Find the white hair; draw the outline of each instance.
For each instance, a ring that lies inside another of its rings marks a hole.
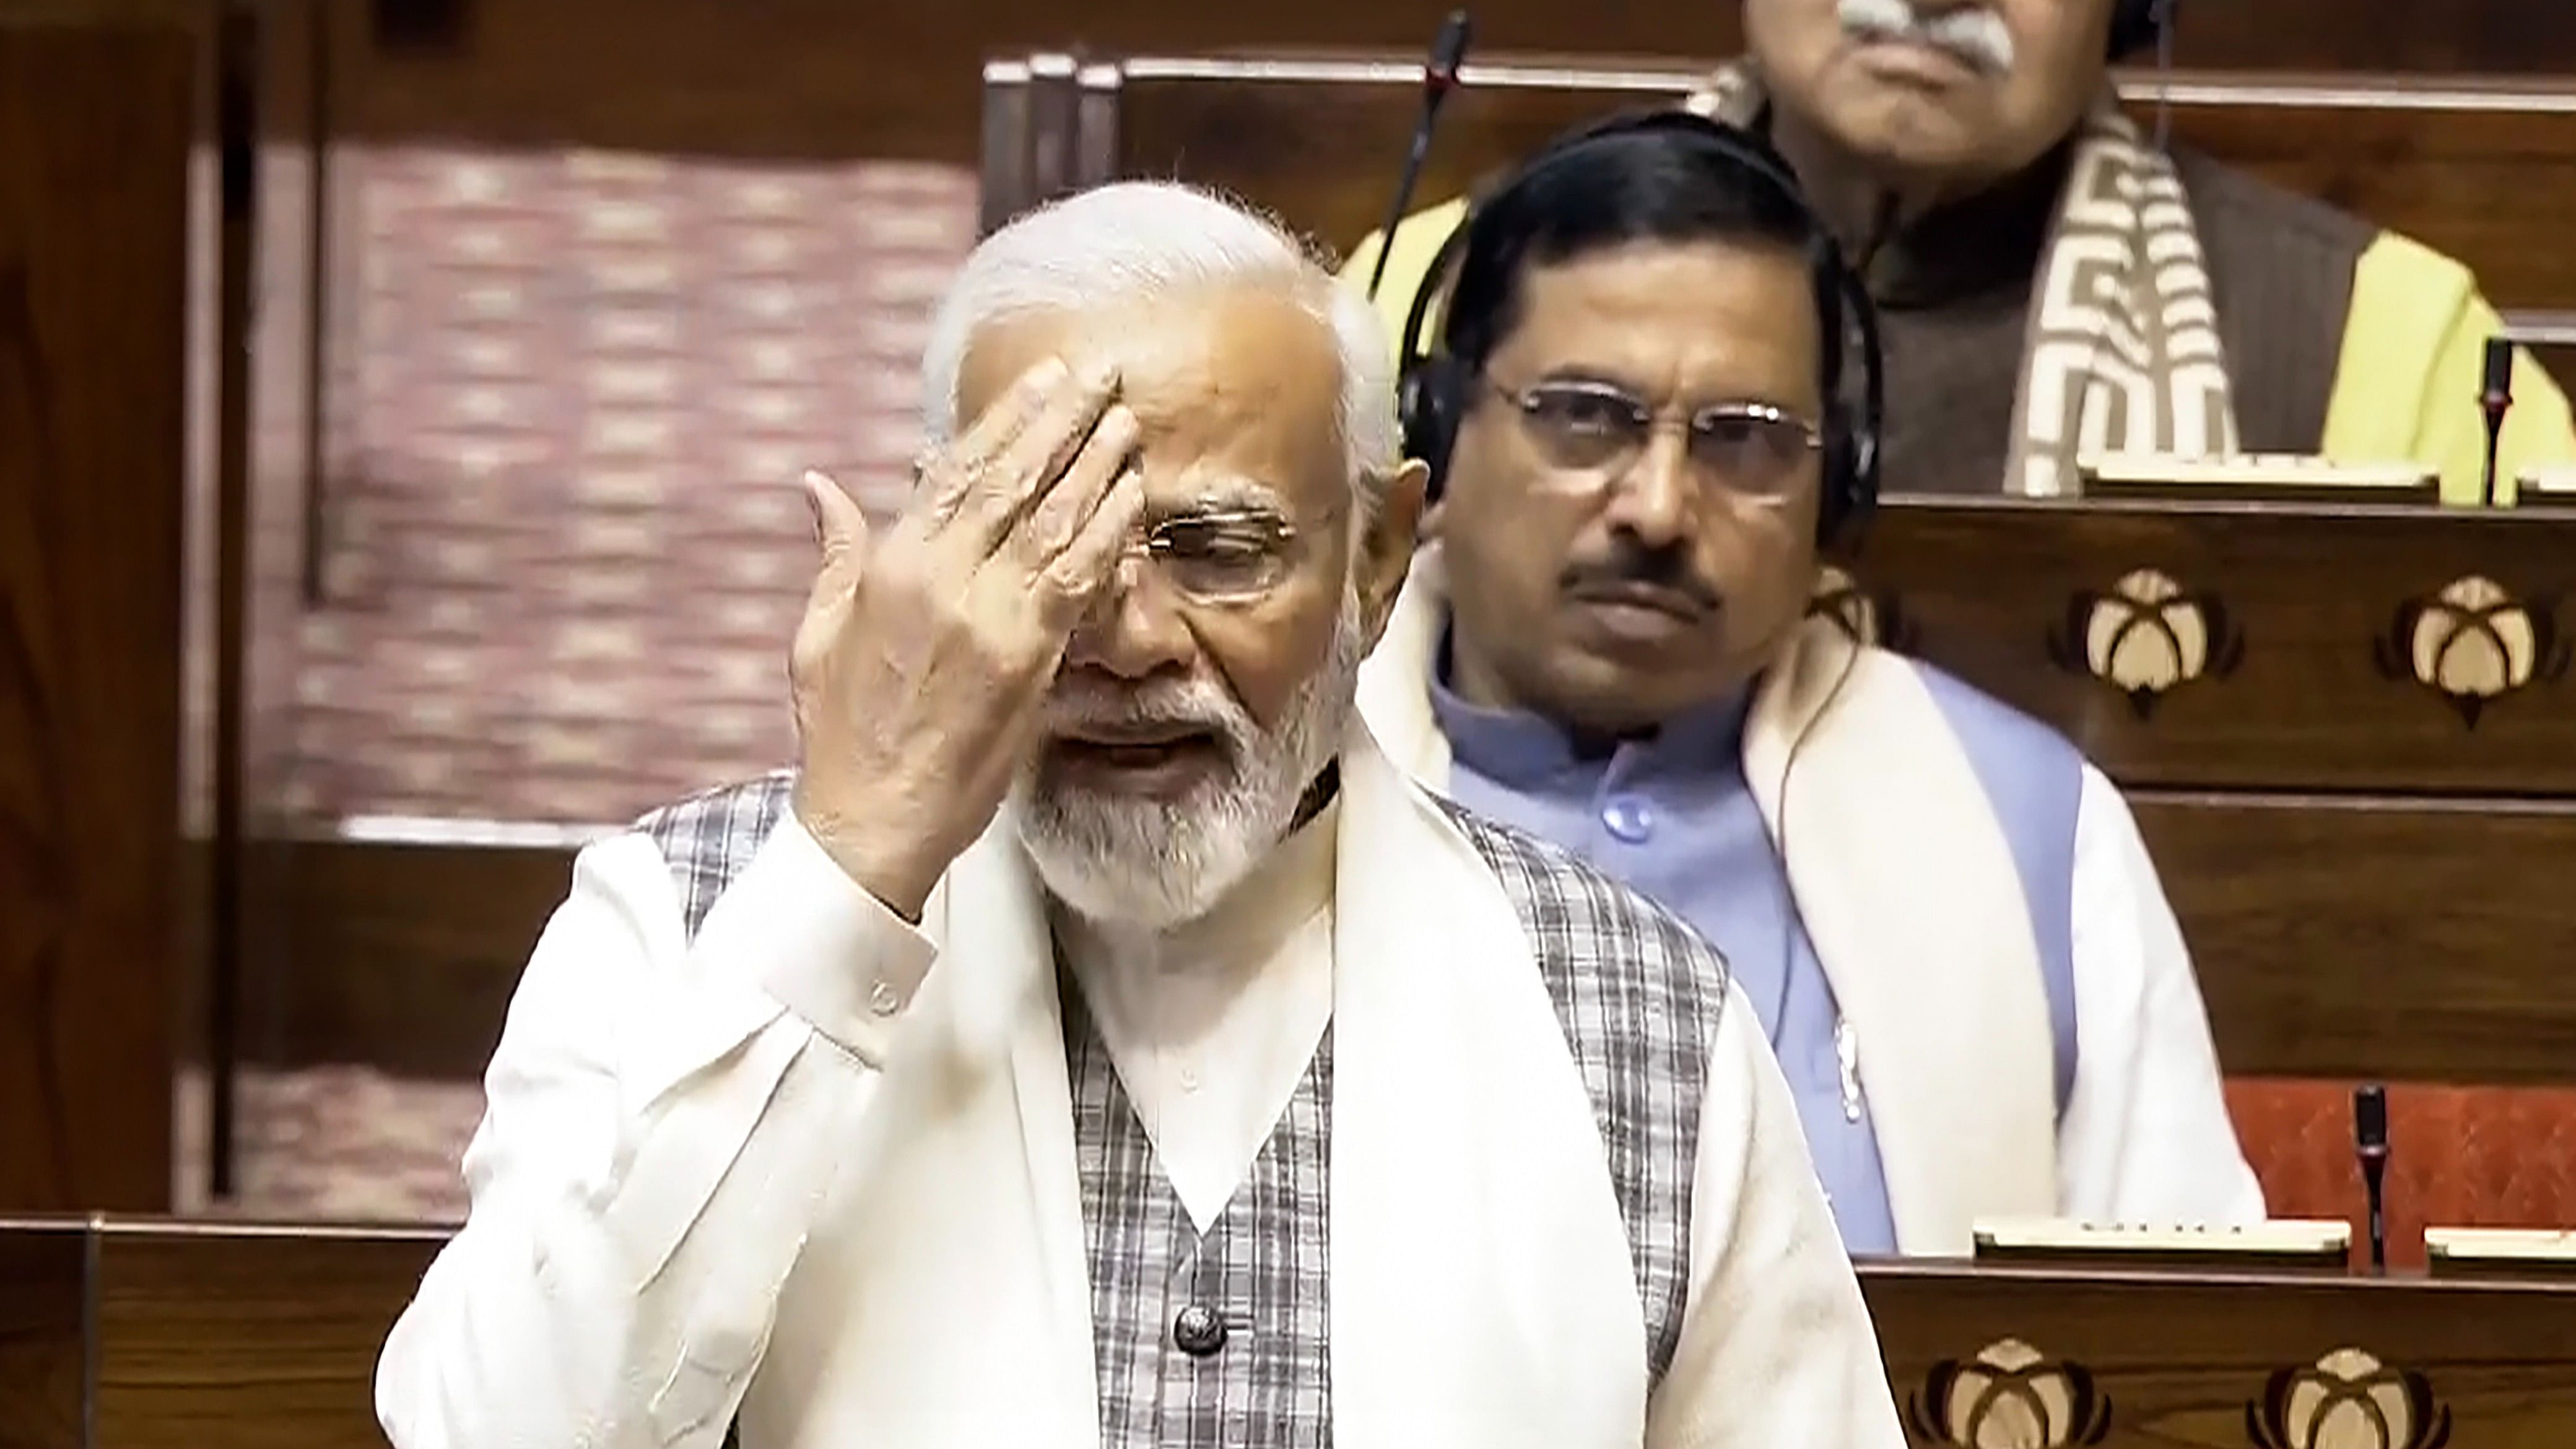
[[[1343,392],[1335,424],[1347,456],[1347,471],[1367,514],[1396,465],[1399,451],[1392,346],[1373,306],[1357,290],[1339,284],[1296,238],[1271,219],[1200,189],[1166,182],[1121,182],[1075,194],[1016,219],[987,238],[971,254],[935,313],[922,366],[922,420],[929,443],[944,444],[959,432],[957,389],[966,353],[980,329],[1004,319],[1040,312],[1081,312],[1211,285],[1266,286],[1297,302],[1335,335]]]

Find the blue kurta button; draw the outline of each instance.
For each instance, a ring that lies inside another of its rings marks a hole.
[[[1604,805],[1601,816],[1604,826],[1616,839],[1631,844],[1643,843],[1651,835],[1654,823],[1652,805],[1643,798],[1622,795],[1614,797]]]

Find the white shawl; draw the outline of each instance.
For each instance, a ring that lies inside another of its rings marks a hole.
[[[1898,656],[1856,645],[1826,619],[1811,619],[1762,682],[1744,731],[1744,770],[1774,843],[1787,839],[1786,870],[1801,919],[1860,1050],[1859,1072],[1877,1133],[1899,1247],[1907,1255],[1966,1255],[1979,1216],[2052,1216],[2057,1201],[2052,1041],[2037,944],[2009,844],[1964,750],[1915,668]],[[1452,757],[1431,711],[1428,686],[1447,615],[1444,574],[1435,544],[1418,555],[1387,631],[1362,672],[1361,710],[1390,755],[1428,786],[1446,790]],[[1794,742],[1796,777],[1787,832],[1781,813]]]
[[[1645,1329],[1629,1249],[1590,1101],[1514,911],[1488,867],[1456,828],[1355,728],[1343,756],[1336,879],[1330,1329],[1335,1439],[1346,1449],[1634,1449],[1646,1431]],[[756,1443],[795,1423],[799,1447],[1071,1449],[1096,1443],[1098,1421],[1090,1290],[1052,948],[1039,893],[1016,845],[997,827],[954,866],[925,920],[942,949],[871,1103],[841,1195],[784,1290],[764,1369],[746,1402],[745,1430]]]

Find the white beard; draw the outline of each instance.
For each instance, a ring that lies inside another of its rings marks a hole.
[[[1199,918],[1256,868],[1286,835],[1305,791],[1338,750],[1352,708],[1363,650],[1356,595],[1346,599],[1326,666],[1299,686],[1276,732],[1264,732],[1220,685],[1204,680],[1144,687],[1125,698],[1108,717],[1124,722],[1179,720],[1217,733],[1229,768],[1177,800],[1113,795],[1067,786],[1041,787],[1035,762],[1021,770],[1010,799],[1018,837],[1049,893],[1093,924],[1160,932]],[[1105,711],[1091,707],[1079,717],[1100,721]]]

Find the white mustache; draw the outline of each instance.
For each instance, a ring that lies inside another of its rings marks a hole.
[[[1947,52],[1971,67],[1992,74],[2009,73],[2017,56],[2012,36],[1999,14],[1980,4],[1925,15],[1908,0],[1839,0],[1838,14],[1847,34],[1917,43]]]
[[[1162,682],[1131,688],[1061,682],[1040,707],[1040,726],[1049,733],[1063,734],[1102,729],[1181,728],[1215,733],[1234,743],[1250,725],[1238,706],[1211,682],[1194,680]]]

